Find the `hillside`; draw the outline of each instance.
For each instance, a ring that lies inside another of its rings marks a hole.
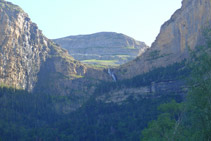
[[[67,50],[63,49],[58,45],[44,36],[35,23],[33,23],[25,12],[19,7],[3,0],[0,0],[0,117],[0,140],[27,140],[60,140],[65,141],[74,140],[78,141],[109,140],[124,141],[153,140],[210,140],[211,124],[211,85],[211,77],[210,73],[211,61],[211,30],[210,26],[211,20],[211,0],[183,0],[182,8],[176,11],[174,15],[161,27],[161,31],[152,46],[148,49],[136,59],[117,68],[106,69],[98,68],[83,64],[69,55]],[[189,48],[194,52],[190,53]]]
[[[38,74],[42,65],[47,62],[51,59],[55,59],[60,63],[62,62],[70,65],[65,66],[61,69],[56,66],[56,62],[54,62],[55,72],[59,72],[68,77],[75,75],[84,74],[86,67],[80,63],[76,62],[72,57],[68,55],[67,51],[61,48],[54,43],[50,40],[46,38],[38,28],[36,24],[31,22],[30,18],[28,16],[22,9],[17,6],[5,1],[0,1],[0,31],[1,29],[0,38],[0,76],[0,83],[22,89],[25,89],[31,92],[35,86],[38,79]],[[80,70],[76,71],[78,67]]]
[[[69,54],[75,58],[77,60],[81,61],[86,64],[90,64],[101,67],[106,67],[108,66],[113,67],[118,66],[134,59],[139,55],[141,54],[148,48],[146,44],[143,42],[138,41],[134,39],[123,34],[112,32],[102,32],[98,33],[87,35],[70,36],[53,40],[54,42],[58,44],[63,48],[68,50]]]
[[[194,50],[196,46],[204,44],[205,40],[203,34],[211,25],[211,0],[183,0],[182,7],[175,12],[170,19],[161,26],[160,32],[155,41],[149,49],[139,57],[131,62],[128,63],[121,66],[116,70],[116,74],[119,79],[130,78],[148,71],[158,67],[162,67],[167,66],[176,62],[180,62],[185,59],[189,57],[190,50]]]
[[[55,43],[44,36],[35,23],[33,23],[26,13],[19,7],[9,2],[4,1],[0,1],[0,62],[0,82],[1,86],[12,87],[19,89],[26,90],[29,92],[36,92],[45,94],[58,95],[68,95],[75,98],[77,97],[76,104],[72,103],[71,104],[77,107],[81,105],[91,94],[94,89],[96,84],[101,80],[112,80],[107,73],[99,69],[95,69],[75,60],[72,56],[70,56],[66,50],[55,44]]]

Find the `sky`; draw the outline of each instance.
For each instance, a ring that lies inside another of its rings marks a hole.
[[[144,41],[147,45],[151,45],[151,44],[155,39],[159,32],[162,24],[169,19],[174,12],[181,7],[181,0],[7,0],[21,7],[28,14],[32,21],[36,23],[45,36],[51,39],[54,39],[72,35],[92,34],[98,32],[113,32],[122,33],[134,38],[140,41]]]

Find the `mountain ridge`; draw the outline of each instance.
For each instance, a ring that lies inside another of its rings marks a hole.
[[[173,136],[172,140],[178,137],[177,131],[182,134],[181,140],[210,140],[210,113],[206,111],[210,108],[210,52],[202,51],[200,56],[191,60],[196,69],[187,67],[188,61],[181,61],[189,57],[188,46],[195,52],[195,45],[199,44],[203,45],[204,40],[202,31],[207,22],[210,23],[211,7],[211,1],[205,0],[183,0],[183,9],[176,12],[169,21],[162,26],[161,31],[158,36],[152,47],[147,49],[146,52],[134,60],[116,69],[96,69],[73,59],[73,57],[68,54],[67,50],[63,49],[41,34],[37,26],[30,21],[29,17],[18,8],[11,4],[0,0],[0,84],[7,84],[15,88],[0,86],[0,140],[99,140],[131,140],[138,141],[143,130],[151,120],[160,119],[159,122],[154,121],[148,125],[157,129],[155,130],[150,130],[148,136],[154,138],[151,140],[157,140],[156,133],[166,139]],[[187,109],[174,104],[169,106],[167,103],[173,100],[189,107],[192,107]],[[191,77],[191,84],[187,87],[186,80],[190,75],[191,71],[198,73],[195,77]],[[161,108],[171,113],[164,113],[158,110],[158,106],[165,102],[165,107]],[[209,49],[211,44],[211,27],[208,32],[209,36]],[[112,81],[112,76],[117,76],[117,81]],[[187,105],[187,98],[191,98],[191,102]],[[193,132],[189,128],[196,129],[198,132]],[[194,95],[193,100],[190,94],[191,90]],[[192,115],[192,111],[197,113],[197,116]],[[161,118],[158,116],[161,112],[163,116]],[[24,90],[17,90],[16,88],[26,89]],[[187,119],[183,121],[183,116]],[[188,126],[187,130],[183,127]],[[196,89],[195,93],[192,89]]]
[[[27,14],[19,7],[9,2],[4,1],[0,1],[0,65],[0,84],[3,85],[13,86],[13,87],[27,90],[32,92],[37,83],[41,78],[37,75],[40,73],[41,69],[44,64],[49,64],[51,69],[50,71],[54,74],[60,74],[61,77],[57,77],[54,75],[51,79],[65,80],[64,79],[71,81],[75,79],[78,79],[86,75],[91,78],[97,80],[101,78],[106,78],[106,75],[102,72],[100,70],[94,69],[75,60],[68,53],[65,49],[63,49],[47,38],[42,34],[41,30],[39,30],[37,25],[31,21]],[[69,88],[74,87],[70,85]]]
[[[83,62],[89,64],[94,65],[94,64],[98,65],[114,67],[122,64],[132,60],[137,56],[143,53],[148,47],[144,42],[141,42],[121,33],[111,32],[100,32],[96,33],[83,35],[69,36],[57,39],[52,40],[62,47],[68,50],[69,54],[73,56],[75,59]],[[108,65],[105,64],[108,63]]]
[[[118,77],[119,78],[123,79],[127,78],[131,78],[139,74],[142,74],[151,70],[155,68],[167,66],[176,62],[180,62],[185,59],[188,59],[190,51],[188,50],[194,50],[196,46],[204,44],[205,40],[203,34],[204,30],[205,30],[211,26],[211,0],[183,0],[182,7],[175,12],[168,21],[164,23],[161,27],[160,32],[156,38],[155,42],[152,43],[152,46],[141,55],[134,60],[129,63],[123,65],[116,69],[115,72]]]

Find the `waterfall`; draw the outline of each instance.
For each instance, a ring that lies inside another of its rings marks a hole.
[[[108,74],[110,75],[114,82],[115,81],[116,83],[117,80],[115,74],[110,70],[112,69],[108,68]]]

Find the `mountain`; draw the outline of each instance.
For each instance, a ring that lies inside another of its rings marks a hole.
[[[144,52],[148,47],[144,42],[141,42],[134,39],[123,34],[112,32],[102,32],[98,33],[87,35],[70,36],[58,39],[53,40],[54,42],[58,44],[63,48],[68,50],[69,54],[75,58],[75,59],[83,62],[83,63],[96,65],[105,67],[108,66],[112,66],[112,67],[120,65],[132,60],[136,57]]]
[[[182,8],[175,13],[168,22],[163,25],[157,38],[151,48],[134,60],[117,68],[108,69],[96,68],[87,65],[75,60],[66,51],[44,36],[35,24],[31,22],[27,14],[17,6],[5,1],[0,0],[0,109],[0,140],[113,140],[132,140],[136,141],[140,140],[141,132],[146,128],[148,123],[153,120],[149,125],[150,129],[145,132],[153,140],[157,140],[154,135],[162,136],[163,140],[170,139],[177,136],[178,130],[182,137],[180,140],[210,140],[211,115],[209,111],[210,107],[210,59],[210,53],[206,47],[211,47],[211,28],[209,28],[210,20],[211,0],[184,0]],[[189,59],[189,51],[188,47],[194,51],[199,58],[193,59]],[[184,110],[178,114],[183,108],[175,106],[175,103],[186,102]],[[159,105],[164,103],[163,109],[171,113],[169,114],[158,110]],[[201,44],[206,50],[201,51],[195,47]],[[196,66],[194,70],[187,67],[191,61],[191,66]],[[190,77],[190,72],[198,73],[194,77]],[[186,82],[187,77],[191,82],[189,87]],[[175,99],[172,105],[165,104]],[[166,130],[167,134],[159,134],[165,132]],[[158,118],[158,122],[154,121]]]
[[[189,49],[192,50],[198,45],[204,44],[205,38],[204,40],[203,32],[207,30],[211,25],[211,0],[183,0],[181,8],[174,13],[170,19],[161,26],[160,32],[155,41],[149,49],[144,53],[133,61],[123,65],[117,69],[116,74],[119,79],[130,78],[142,73],[147,72],[155,68],[167,66],[176,62],[180,62],[183,60],[188,58],[189,54]]]
[[[19,7],[8,2],[1,1],[0,6],[0,28],[1,32],[0,37],[0,73],[1,75],[0,82],[5,85],[13,86],[17,88],[26,89],[32,91],[37,81],[38,77],[37,77],[40,70],[41,65],[45,63],[50,57],[55,57],[60,55],[64,57],[68,55],[66,51],[62,49],[57,46],[51,41],[44,37],[41,32],[38,28],[36,24],[32,23],[30,19],[27,14],[22,11]],[[74,59],[70,57],[67,59],[62,59],[67,62],[69,60],[72,64]],[[72,67],[69,73],[73,72],[74,74]]]
[[[75,60],[70,56],[66,50],[57,45],[52,41],[45,37],[42,33],[38,28],[36,24],[32,22],[26,13],[19,7],[9,2],[3,1],[1,0],[0,3],[0,82],[1,86],[12,87],[29,91],[30,92],[37,92],[47,94],[66,95],[70,95],[74,97],[77,97],[85,99],[89,97],[91,92],[94,88],[96,83],[103,79],[104,80],[108,79],[112,80],[107,73],[99,69],[94,69]],[[90,93],[85,95],[86,92]]]

